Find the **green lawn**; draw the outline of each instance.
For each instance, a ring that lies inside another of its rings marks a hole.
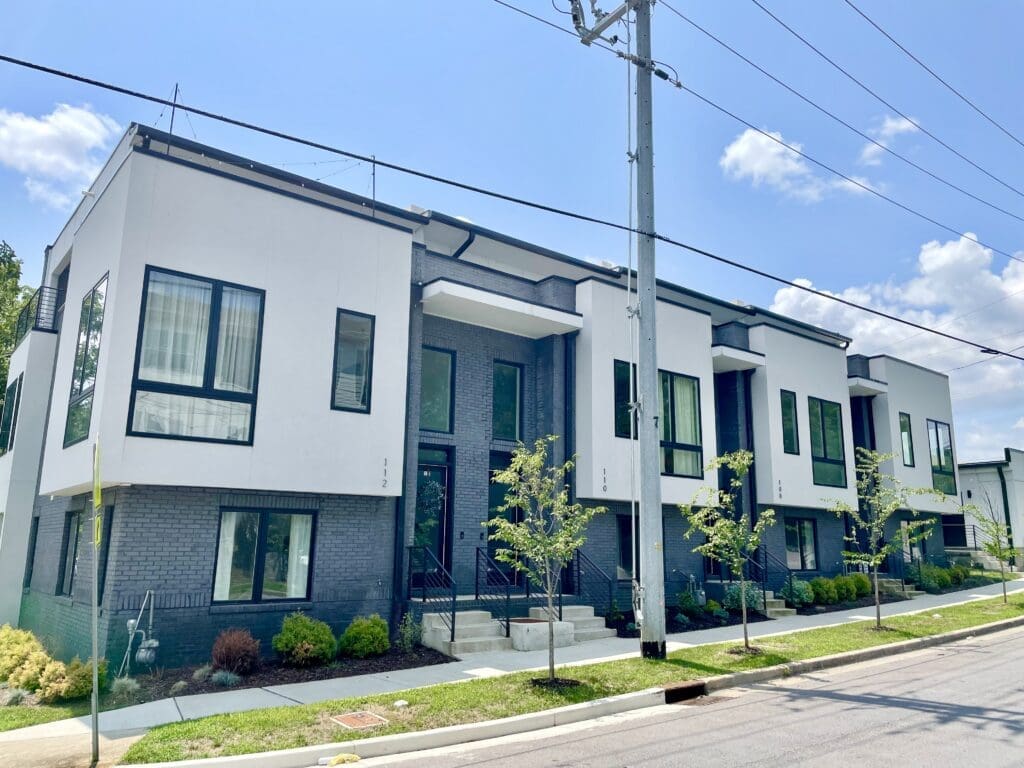
[[[121,761],[125,763],[143,763],[251,753],[413,731],[517,715],[676,682],[768,666],[901,641],[1024,615],[1024,596],[1015,595],[1006,606],[1000,598],[938,609],[939,619],[927,614],[893,617],[884,621],[889,631],[875,632],[871,621],[780,635],[756,640],[763,653],[757,656],[737,656],[727,652],[736,642],[674,651],[666,661],[632,659],[566,668],[560,674],[579,681],[579,685],[557,692],[538,689],[528,681],[538,673],[518,673],[500,677],[427,687],[396,693],[216,716],[158,727],[130,748]],[[330,716],[356,710],[376,711],[391,722],[369,733],[349,731],[330,722]],[[409,701],[409,707],[395,711],[390,705],[399,698]]]
[[[12,706],[0,707],[0,731],[6,731],[58,720],[81,716],[89,713],[90,709],[88,700],[57,706]]]

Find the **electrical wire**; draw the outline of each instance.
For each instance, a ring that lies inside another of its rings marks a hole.
[[[999,356],[990,356],[980,360],[946,370],[944,373],[949,373],[966,369],[982,364],[991,362],[999,358]],[[1024,345],[1012,348],[1009,352],[1012,352],[1020,350],[1024,350]],[[1016,356],[1010,355],[1012,357]]]
[[[977,195],[927,169],[908,157],[894,150],[884,143],[864,132],[780,79],[707,29],[688,17],[665,0],[660,0],[660,5],[713,41],[810,106],[851,131],[868,142],[936,181],[990,208],[1024,223],[1024,217],[999,206]]]
[[[993,118],[916,56],[850,0],[844,0],[852,9],[935,79],[970,107],[987,121],[1020,146],[1024,148],[1024,142]]]
[[[766,14],[823,59],[874,98],[926,135],[954,154],[962,160],[1004,187],[1024,198],[1024,191],[993,174],[969,158],[890,103],[815,46],[806,38],[798,33],[758,0],[750,0]]]
[[[921,330],[983,350],[990,349],[981,343],[931,328],[916,322],[782,277],[767,271],[657,233],[647,233],[620,223],[481,187],[388,161],[343,149],[188,105],[178,103],[177,107],[214,120],[301,145],[369,163],[398,172],[529,208],[625,232],[648,235],[659,241],[780,284],[904,325]],[[0,54],[0,61],[151,102],[171,106],[170,100],[72,73]],[[992,353],[1024,361],[1024,357],[993,349]]]

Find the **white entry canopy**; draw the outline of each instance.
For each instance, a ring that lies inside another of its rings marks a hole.
[[[881,381],[861,376],[848,376],[850,396],[870,396],[888,393],[888,383]]]
[[[424,314],[443,318],[535,339],[572,332],[582,328],[582,316],[576,313],[557,309],[506,295],[480,289],[452,281],[439,279],[429,283],[423,287],[422,302]]]

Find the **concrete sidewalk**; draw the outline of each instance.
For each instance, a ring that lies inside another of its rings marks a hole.
[[[167,723],[219,714],[394,692],[429,685],[467,680],[547,667],[547,649],[533,652],[502,651],[465,654],[459,662],[390,672],[172,698],[100,713],[100,730],[104,737],[112,739]],[[875,618],[873,607],[807,616],[794,616],[751,624],[749,629],[753,638]],[[612,637],[557,649],[556,660],[559,665],[591,663],[638,656],[638,640]],[[930,611],[948,606],[1001,595],[1001,585],[995,585],[943,595],[926,595],[908,601],[882,605],[883,616]],[[5,751],[9,743],[79,736],[90,732],[89,717],[81,717],[0,733],[0,751]],[[739,625],[668,635],[668,651],[694,646],[742,639],[742,627]],[[1024,591],[1024,583],[1012,581],[1007,590],[1015,593]]]

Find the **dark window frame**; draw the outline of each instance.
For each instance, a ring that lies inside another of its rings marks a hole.
[[[629,408],[628,385],[626,395],[627,399],[624,404],[620,403],[619,394],[615,386],[617,370],[621,365],[632,369],[632,390],[635,394],[637,390],[637,366],[626,361],[614,359],[613,364],[613,429],[615,438],[638,439],[638,415],[634,412],[632,416],[632,432],[619,429],[619,410],[622,406]]]
[[[336,314],[333,357],[331,403],[331,410],[364,414],[371,414],[372,402],[373,371],[375,347],[375,332],[376,320],[375,315],[342,308],[338,308]],[[344,406],[338,405],[336,400],[337,392],[338,364],[338,336],[343,315],[368,319],[370,324],[369,350],[367,372],[367,395],[365,408]]]
[[[903,464],[906,467],[916,467],[916,452],[913,440],[912,423],[912,419],[909,413],[900,411],[898,416],[901,439],[901,449]],[[906,416],[906,433],[909,439],[910,455],[910,462],[907,461],[906,448],[903,439],[903,420]]]
[[[111,537],[114,509],[113,505],[109,505],[104,507],[103,511],[101,539],[98,567],[98,603],[102,605],[105,589],[111,541]]]
[[[820,562],[818,541],[819,541],[817,522],[815,518],[784,516],[784,537],[787,528],[790,522],[797,524],[796,528],[798,537],[798,549],[801,561],[801,567],[796,569],[790,568],[799,572],[816,572],[820,570]],[[805,550],[803,546],[804,542],[803,528],[800,524],[807,522],[811,523],[812,535],[811,543],[813,550],[815,564],[815,568],[807,568],[806,563]],[[786,548],[787,558],[787,568],[788,566],[788,541]]]
[[[126,432],[127,436],[229,445],[250,446],[254,445],[256,415],[258,399],[266,302],[266,290],[152,265],[146,265],[143,286]],[[139,379],[142,345],[149,294],[150,275],[154,272],[210,284],[212,289],[203,385],[198,387]],[[136,396],[139,391],[196,398],[203,398],[251,405],[248,441],[196,436],[162,434],[133,430]],[[216,358],[220,340],[220,311],[223,288],[228,288],[251,292],[260,296],[260,307],[257,328],[252,393],[242,393],[216,389],[213,384],[216,374]]]
[[[957,495],[955,448],[951,424],[934,419],[926,419],[929,441],[929,454],[933,484],[933,488],[940,490],[947,495]],[[944,468],[942,453],[942,446],[939,440],[939,426],[945,427],[948,434],[951,454],[951,465],[949,469]],[[949,478],[952,482],[952,490],[948,492],[938,488],[935,482],[936,476]],[[932,434],[934,430],[935,446],[938,453],[939,465],[935,464],[936,456],[932,449]]]
[[[7,387],[2,415],[0,415],[0,457],[13,449],[14,445],[22,391],[24,374],[20,373],[15,381]],[[6,420],[9,412],[11,416],[10,421]],[[14,389],[13,398],[11,393],[12,387]]]
[[[813,438],[811,441],[812,481],[814,485],[825,487],[836,487],[847,488],[849,481],[846,464],[845,443],[845,435],[842,419],[842,403],[812,396],[808,396],[809,427],[813,430],[814,426],[811,403],[815,402],[819,403],[820,425],[820,434],[822,450],[825,455],[821,456],[814,456]],[[842,457],[836,458],[828,456],[828,450],[826,421],[823,406],[827,404],[837,406],[839,410],[838,424],[839,428],[839,443],[842,453]],[[813,478],[814,463],[819,463],[843,467],[843,484],[821,483]]]
[[[495,357],[492,361],[492,380],[491,395],[492,405],[491,436],[493,440],[509,442],[517,442],[522,440],[525,433],[525,420],[524,416],[526,371],[524,364]],[[494,412],[495,398],[494,375],[495,369],[499,365],[517,369],[518,383],[518,400],[516,404],[516,436],[511,438],[497,436],[494,431]]]
[[[672,378],[680,378],[689,379],[696,382],[696,414],[697,436],[700,441],[699,445],[672,441],[660,440],[660,449],[696,451],[698,455],[698,474],[688,474],[676,472],[661,472],[661,476],[700,479],[705,477],[703,455],[703,435],[701,382],[699,377],[671,371],[658,369],[659,403],[663,405],[661,379],[664,374]],[[669,392],[670,396],[670,406],[674,415],[675,411],[675,389],[670,380]],[[662,429],[659,425],[659,437]],[[673,419],[673,427],[675,427],[675,420]]]
[[[800,455],[798,400],[796,392],[784,389],[780,389],[780,402],[783,436],[783,447],[784,453],[791,455]],[[787,397],[791,398],[793,421],[793,430],[792,435],[795,447],[791,451],[787,446],[787,432],[785,422],[785,416],[784,403]]]
[[[451,362],[449,376],[449,397],[448,430],[438,430],[422,426],[422,405],[420,407],[420,418],[419,431],[436,434],[454,434],[455,408],[457,373],[457,354],[455,350],[429,345],[422,345],[422,349],[449,355]],[[421,364],[420,377],[420,403],[422,404],[422,365]]]
[[[639,536],[634,536],[632,514],[616,514],[616,536],[617,560],[616,577],[618,581],[628,581],[632,579],[631,569],[627,565],[628,560],[624,559],[623,544],[624,532],[628,531],[628,538],[632,540],[633,550],[633,559],[632,563],[635,567],[635,571],[638,579],[640,575],[640,565]],[[619,568],[628,575],[622,577],[618,576]],[[637,533],[639,533],[639,520],[637,520]]]
[[[25,570],[23,581],[23,590],[30,589],[34,573],[35,556],[38,538],[39,520],[39,515],[34,515],[31,520],[29,540]]]
[[[96,369],[93,373],[93,383],[88,389],[84,388],[84,378],[89,346],[94,331],[93,324],[96,290],[105,284],[103,318],[97,333],[102,345],[102,332],[105,316],[107,292],[109,288],[109,272],[106,272],[83,297],[82,302],[89,300],[89,309],[84,346],[81,363],[78,362],[79,347],[82,343],[82,329],[80,320],[78,337],[76,337],[71,386],[64,431],[63,448],[67,448],[87,440],[91,429],[91,413],[94,405],[95,385],[99,370],[99,349],[97,350]],[[81,404],[90,399],[89,409],[90,413],[89,426],[81,437],[69,440],[68,429],[72,408]]]
[[[81,531],[84,515],[84,510],[73,510],[67,512],[65,516],[59,575],[56,591],[57,596],[73,598],[75,576],[80,550]],[[68,570],[68,552],[73,546],[70,567],[70,574]]]
[[[218,511],[218,520],[216,536],[214,543],[214,559],[211,583],[211,605],[283,605],[310,602],[312,598],[315,564],[316,544],[319,514],[317,510],[310,510],[221,506]],[[264,599],[262,595],[266,557],[266,542],[269,519],[272,514],[285,515],[306,515],[312,517],[306,592],[304,596],[293,598],[276,598]],[[224,511],[259,514],[257,541],[254,556],[252,598],[240,600],[219,600],[215,599],[217,571],[223,515]]]

